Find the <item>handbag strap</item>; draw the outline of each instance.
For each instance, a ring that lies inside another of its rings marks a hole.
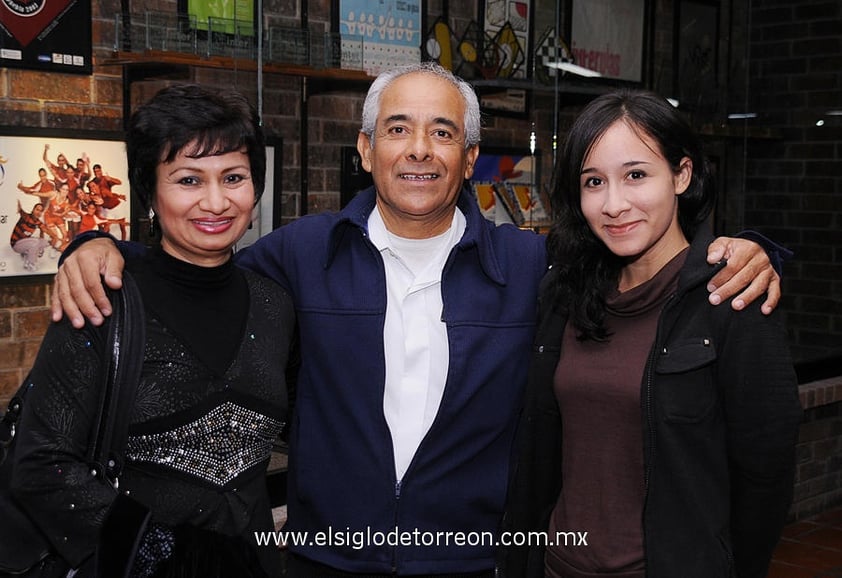
[[[129,418],[139,384],[145,346],[145,320],[142,301],[139,290],[134,280],[128,272],[123,272],[122,290],[108,291],[112,306],[112,313],[109,317],[108,336],[99,375],[100,383],[100,408],[92,432],[94,441],[88,449],[88,461],[91,467],[91,474],[109,481],[116,489],[124,461],[124,450],[128,435]]]

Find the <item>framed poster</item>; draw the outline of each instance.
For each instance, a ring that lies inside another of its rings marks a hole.
[[[0,67],[33,69],[54,72],[92,74],[92,25],[91,0],[4,0],[0,6]]]
[[[480,5],[482,26],[484,35],[481,55],[482,67],[489,79],[525,79],[531,77],[532,61],[532,0],[481,0]],[[517,88],[506,88],[496,92],[488,91],[480,95],[480,104],[485,110],[516,116],[526,116],[528,91]]]
[[[370,172],[367,172],[362,166],[362,160],[360,155],[355,146],[342,146],[341,151],[340,203],[340,207],[343,208],[355,197],[358,192],[367,188],[373,185],[373,179]]]
[[[680,0],[677,4],[676,14],[675,63],[675,94],[684,109],[709,112],[718,110],[718,55],[719,3],[715,0]]]
[[[644,43],[644,29],[646,0],[572,0],[571,32],[571,49],[576,65],[598,72],[602,77],[635,82],[642,82]]]
[[[256,58],[257,40],[256,32],[259,21],[255,8],[255,0],[178,0],[177,10],[179,16],[177,27],[195,26],[197,39],[205,42],[207,56],[222,56],[251,59]],[[181,35],[186,36],[182,30]]]
[[[520,227],[529,228],[545,226],[550,223],[548,200],[541,194],[539,168],[540,151],[535,151],[534,155],[527,150],[487,147],[482,147],[469,183],[475,195],[481,211],[486,218],[498,224],[512,223]]]
[[[264,190],[259,203],[253,210],[251,226],[235,246],[235,251],[242,249],[254,243],[261,237],[269,233],[281,225],[282,161],[282,139],[278,137],[267,137],[266,157],[266,174]]]
[[[56,273],[59,255],[77,234],[94,229],[108,232],[118,238],[129,239],[131,231],[131,197],[129,191],[126,156],[121,134],[80,131],[54,131],[46,129],[23,129],[17,128],[0,129],[0,277]]]
[[[384,70],[392,67],[420,62],[422,37],[425,32],[425,0],[379,0],[375,3],[368,0],[331,0],[332,32],[339,35],[341,44],[341,68],[354,69],[361,68],[374,77]]]
[[[214,29],[214,21],[220,21],[227,29],[217,29],[221,32],[235,33],[234,22],[247,24],[239,34],[243,35],[254,36],[256,17],[254,0],[178,0],[178,12],[182,15],[195,18],[195,24],[198,30],[207,31]]]

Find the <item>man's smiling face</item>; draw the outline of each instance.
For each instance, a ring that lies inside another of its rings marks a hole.
[[[409,238],[431,237],[443,232],[450,226],[455,205],[464,180],[471,176],[479,147],[465,148],[465,103],[458,89],[448,81],[430,73],[416,72],[397,78],[382,93],[372,148],[369,136],[361,133],[357,144],[365,169],[371,171],[377,192],[377,204],[387,228],[394,234]]]

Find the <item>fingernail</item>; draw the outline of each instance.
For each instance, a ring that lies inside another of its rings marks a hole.
[[[745,304],[744,300],[736,299],[733,304],[735,309],[740,309],[744,308]]]
[[[719,295],[715,294],[711,294],[709,297],[709,301],[714,305],[718,305],[721,301],[721,297]]]
[[[709,293],[713,293],[716,289],[717,288],[714,284],[710,283],[706,287]]]

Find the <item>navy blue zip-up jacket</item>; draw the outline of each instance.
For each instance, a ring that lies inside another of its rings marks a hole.
[[[414,574],[473,572],[494,567],[495,540],[504,509],[511,444],[522,396],[536,320],[537,289],[547,267],[544,237],[506,225],[498,227],[483,218],[471,194],[463,189],[457,205],[467,218],[465,234],[448,258],[442,276],[443,312],[449,343],[449,370],[440,410],[400,483],[396,479],[391,438],[383,412],[385,372],[383,334],[386,305],[385,271],[381,256],[367,236],[367,221],[376,201],[373,187],[358,194],[342,212],[306,216],[280,228],[238,254],[237,263],[280,282],[293,296],[300,330],[301,364],[298,376],[296,405],[290,435],[290,469],[287,530],[308,533],[304,544],[288,544],[291,551],[321,563],[352,572]]]

